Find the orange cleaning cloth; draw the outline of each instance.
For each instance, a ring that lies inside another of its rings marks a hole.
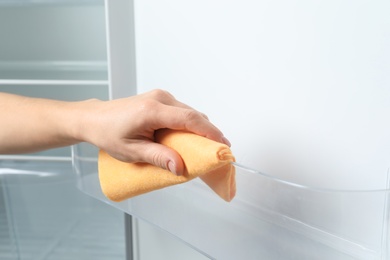
[[[145,193],[177,184],[183,183],[199,177],[225,201],[231,201],[235,195],[236,190],[235,175],[235,169],[231,162],[235,161],[230,148],[226,145],[189,132],[164,129],[157,132],[156,137],[156,141],[177,151],[182,157],[185,167],[185,171],[183,175],[177,176],[170,172],[156,166],[145,163],[126,163],[115,159],[102,150],[99,153],[98,163],[99,179],[103,193],[110,199],[114,201],[120,201]]]

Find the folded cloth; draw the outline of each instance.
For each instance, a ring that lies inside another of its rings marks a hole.
[[[182,157],[185,167],[185,171],[183,175],[177,176],[168,171],[153,165],[145,163],[126,163],[113,158],[104,151],[100,149],[98,161],[99,179],[103,193],[110,199],[114,201],[120,201],[145,193],[177,184],[186,182],[199,177],[225,201],[231,201],[235,195],[236,190],[235,175],[235,169],[231,162],[235,161],[230,148],[226,145],[189,132],[165,129],[157,131],[156,136],[156,142],[163,144],[177,151]]]

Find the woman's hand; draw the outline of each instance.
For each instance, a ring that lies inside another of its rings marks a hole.
[[[104,150],[117,159],[128,162],[146,162],[167,169],[176,174],[180,175],[184,169],[183,163],[180,156],[173,150],[154,141],[154,133],[159,129],[168,128],[178,130],[186,130],[213,140],[224,143],[230,146],[229,142],[217,128],[209,121],[205,115],[178,101],[168,92],[160,90],[155,90],[142,94],[126,98],[109,101],[91,100],[76,102],[68,102],[44,99],[24,97],[10,94],[0,93],[0,121],[2,125],[0,129],[0,153],[23,153],[36,151],[75,144],[81,142],[89,142]]]
[[[110,155],[120,160],[130,162],[146,162],[167,169],[176,174],[180,175],[184,169],[183,163],[179,155],[173,150],[154,141],[154,134],[157,129],[168,128],[178,130],[186,130],[219,142],[225,143],[230,146],[229,142],[223,135],[208,119],[205,115],[178,101],[168,92],[160,90],[154,90],[143,94],[131,97],[109,101],[94,101],[86,102],[89,106],[89,111],[82,126],[81,131],[82,140],[92,143],[108,152]]]

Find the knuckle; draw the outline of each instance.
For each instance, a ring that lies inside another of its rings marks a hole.
[[[206,114],[202,113],[200,113],[202,117],[206,119],[207,120],[209,120],[208,116]]]
[[[174,99],[173,95],[171,94],[167,91],[160,89],[155,89],[151,91],[150,90],[150,95],[152,98],[163,102],[169,100]]]
[[[185,111],[184,109],[184,119],[188,122],[190,122],[199,120],[202,116],[200,113],[194,110],[190,109],[186,109]]]

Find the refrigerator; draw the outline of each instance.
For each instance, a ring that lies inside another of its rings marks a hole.
[[[117,203],[109,201],[101,192],[97,171],[97,149],[87,144],[72,146],[72,162],[76,187],[93,203],[104,202],[105,210],[124,215],[123,231],[126,238],[123,242],[127,259],[390,259],[389,239],[390,91],[390,22],[388,1],[253,1],[203,1],[107,0],[103,3],[98,1],[62,1],[61,10],[72,7],[89,8],[97,5],[102,18],[90,28],[103,30],[104,45],[101,37],[87,46],[101,46],[100,56],[85,59],[89,65],[104,67],[100,76],[89,74],[86,80],[101,87],[102,92],[90,88],[87,95],[103,94],[102,98],[113,99],[145,92],[157,88],[167,90],[179,100],[203,112],[221,129],[232,144],[232,150],[239,164],[236,168],[237,194],[231,203],[223,202],[198,180],[156,191]],[[36,9],[36,3],[29,2],[29,8]],[[76,82],[78,88],[86,82]]]

